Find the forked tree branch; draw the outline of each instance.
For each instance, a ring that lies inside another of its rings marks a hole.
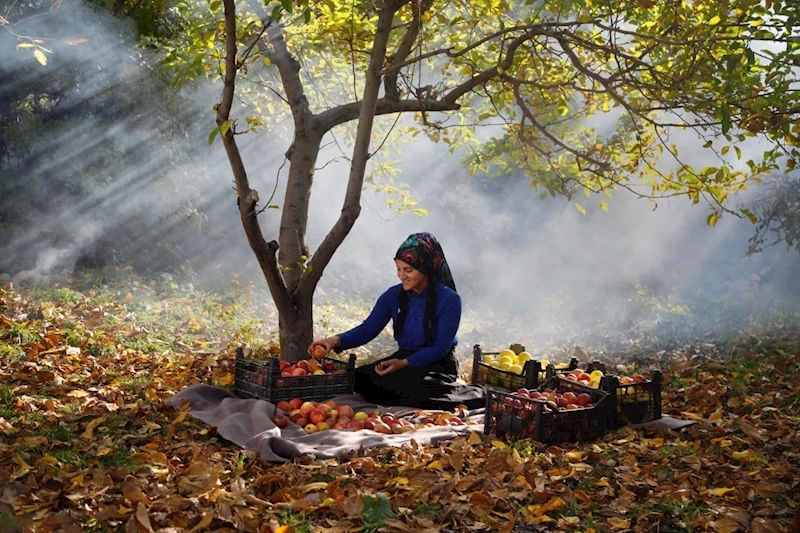
[[[250,245],[255,254],[280,313],[292,313],[294,309],[277,263],[276,254],[279,245],[274,241],[266,242],[257,219],[256,208],[258,200],[258,193],[251,189],[245,168],[234,135],[232,125],[221,136],[233,173],[237,191],[240,216]],[[216,122],[220,128],[230,120],[230,114],[234,98],[237,67],[237,56],[236,25],[234,0],[223,0],[225,17],[226,51],[224,83],[221,101],[217,108]]]

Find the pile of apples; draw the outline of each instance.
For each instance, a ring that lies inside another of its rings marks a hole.
[[[600,381],[604,374],[601,370],[594,370],[590,373],[587,373],[580,369],[575,369],[566,374],[565,379],[596,389],[598,389],[600,385]]]
[[[625,385],[634,385],[650,383],[650,381],[644,376],[640,374],[636,374],[632,376],[625,376],[619,377],[619,384],[625,387],[621,387],[616,390],[618,395],[632,394],[636,393],[639,387],[635,387],[627,386]]]
[[[562,392],[552,389],[546,389],[542,391],[532,390],[521,388],[513,395],[515,396],[532,400],[542,403],[543,412],[550,412],[585,409],[594,407],[591,395],[587,393],[575,393],[571,391]],[[526,402],[515,400],[511,397],[506,397],[504,402],[506,406],[517,407],[524,407]]]
[[[279,401],[276,406],[279,412],[274,415],[272,420],[275,425],[284,430],[291,422],[303,428],[305,432],[310,434],[328,430],[338,430],[351,431],[370,430],[384,434],[398,434],[438,425],[465,425],[465,422],[452,413],[441,413],[435,417],[429,416],[421,417],[419,424],[414,424],[408,420],[399,418],[390,413],[381,414],[376,411],[368,413],[363,411],[355,412],[349,405],[338,405],[332,399],[322,403],[314,401],[304,401],[298,397],[288,401]]]
[[[279,361],[281,374],[282,377],[286,377],[312,375],[318,375],[344,373],[344,370],[337,369],[334,362],[330,360],[323,361],[321,362],[314,358],[306,360],[301,360],[294,364],[288,362],[283,360]]]

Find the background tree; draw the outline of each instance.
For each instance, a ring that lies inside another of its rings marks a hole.
[[[378,117],[408,113],[432,140],[448,142],[455,151],[467,150],[470,171],[500,172],[523,168],[543,195],[608,194],[619,187],[653,200],[678,195],[708,202],[712,226],[727,211],[726,198],[756,176],[795,164],[800,129],[796,86],[797,38],[791,31],[797,15],[790,2],[748,0],[683,2],[550,0],[543,2],[401,0],[336,2],[304,0],[263,6],[252,0],[237,7],[233,0],[209,3],[212,15],[223,9],[223,23],[198,22],[193,36],[167,48],[165,64],[176,71],[179,80],[221,72],[225,84],[217,111],[218,128],[234,174],[242,223],[280,313],[280,336],[284,357],[298,359],[312,339],[312,296],[324,269],[358,218],[367,164],[384,142],[371,144]],[[287,152],[289,168],[278,239],[266,241],[259,225],[259,194],[252,189],[236,140],[244,122],[252,128],[281,117],[281,111],[290,115],[293,136]],[[350,173],[340,217],[312,255],[306,241],[309,201],[317,159],[323,140],[351,122],[356,126],[349,144]],[[674,132],[693,130],[707,152],[701,165],[680,155]],[[755,135],[769,140],[769,147],[760,157],[746,158],[738,144]],[[231,114],[237,93],[247,106],[248,117]],[[181,4],[200,21],[206,16],[194,5]],[[478,136],[476,126],[489,126],[488,135]],[[237,89],[247,79],[249,92]],[[744,208],[738,214],[756,218]]]

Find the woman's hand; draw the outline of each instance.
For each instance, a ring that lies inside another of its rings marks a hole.
[[[376,365],[375,368],[376,373],[380,376],[385,376],[393,373],[408,367],[410,363],[405,359],[389,359]]]
[[[340,340],[338,336],[334,336],[312,342],[308,349],[308,354],[314,358],[318,358],[328,354],[331,351],[340,346]],[[319,355],[322,350],[324,350],[324,354]]]

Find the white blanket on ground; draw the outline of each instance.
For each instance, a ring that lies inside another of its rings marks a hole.
[[[201,384],[190,386],[166,401],[178,410],[184,401],[188,401],[190,415],[216,428],[220,436],[243,448],[255,451],[262,459],[272,462],[284,462],[295,456],[311,454],[318,458],[332,458],[370,447],[399,447],[414,441],[421,445],[434,443],[483,431],[483,409],[469,411],[461,418],[467,421],[475,421],[479,424],[458,426],[440,426],[420,429],[406,433],[386,435],[369,430],[351,431],[331,430],[309,434],[293,423],[281,430],[271,421],[277,409],[275,405],[264,400],[239,398],[229,391],[221,388]],[[367,402],[358,394],[353,394],[332,398],[338,405],[349,405],[356,411],[371,411],[390,412],[401,418],[413,419],[418,409],[406,407],[383,408]]]

